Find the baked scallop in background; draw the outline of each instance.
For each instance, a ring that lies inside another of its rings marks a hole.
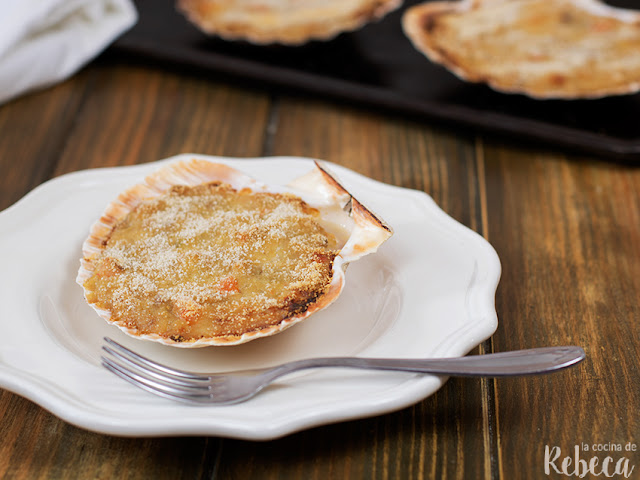
[[[189,20],[205,33],[218,36],[230,40],[244,40],[257,44],[266,44],[301,45],[311,40],[328,40],[343,32],[356,30],[373,21],[379,20],[402,4],[402,0],[178,0],[177,7]]]
[[[471,82],[481,82],[500,92],[518,93],[541,99],[570,99],[593,98],[634,93],[640,91],[640,12],[608,6],[596,0],[464,0],[428,2],[409,8],[403,15],[403,30],[416,48],[432,61],[442,65],[462,79]]]
[[[199,347],[215,345],[234,345],[278,333],[331,304],[340,294],[345,284],[345,271],[348,264],[374,251],[393,234],[391,228],[349,194],[321,163],[316,162],[313,170],[285,186],[264,184],[229,166],[196,158],[166,165],[139,184],[124,191],[108,206],[99,220],[93,225],[85,242],[77,282],[83,287],[85,298],[100,316],[133,337],[180,347]]]

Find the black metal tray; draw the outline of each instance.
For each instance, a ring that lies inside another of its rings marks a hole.
[[[174,0],[136,0],[140,18],[137,25],[118,40],[109,50],[119,55],[125,54],[168,65],[188,67],[244,79],[255,84],[281,87],[308,94],[330,97],[391,110],[421,118],[501,133],[517,138],[538,141],[619,161],[640,162],[640,94],[593,100],[536,100],[520,95],[500,94],[485,86],[463,82],[443,68],[430,62],[414,48],[402,32],[400,21],[402,11],[418,1],[406,1],[404,6],[379,22],[368,25],[356,32],[342,34],[327,42],[311,42],[301,47],[271,46],[255,46],[245,42],[229,42],[204,35],[176,11]],[[636,0],[616,0],[608,3],[629,8]]]

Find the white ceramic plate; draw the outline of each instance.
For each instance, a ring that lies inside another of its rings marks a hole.
[[[298,158],[233,159],[184,154],[157,163],[137,166],[89,170],[61,176],[42,185],[0,214],[0,387],[26,397],[70,423],[97,432],[127,436],[211,435],[260,440],[270,439],[322,424],[381,414],[409,406],[434,393],[445,380],[435,376],[404,373],[324,369],[285,377],[250,401],[238,405],[193,407],[162,399],[131,386],[102,368],[99,361],[102,338],[106,335],[158,361],[199,372],[254,368],[311,356],[442,357],[463,355],[493,334],[497,326],[494,297],[500,274],[500,262],[494,250],[484,239],[448,216],[424,193],[382,184],[336,165],[330,167],[350,192],[394,227],[395,235],[377,251],[349,266],[345,291],[333,305],[281,334],[234,347],[216,347],[191,350],[179,349],[130,338],[103,320],[85,303],[81,289],[75,282],[83,242],[92,223],[119,192],[143,179],[164,163],[195,156],[229,164],[265,182],[285,183],[312,169],[311,160]]]

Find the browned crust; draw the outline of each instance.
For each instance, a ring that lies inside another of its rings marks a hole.
[[[277,18],[278,12],[268,10],[266,6],[259,8],[255,6],[251,9],[243,6],[240,2],[225,2],[221,0],[177,0],[177,8],[193,23],[205,33],[218,36],[230,40],[245,40],[258,44],[268,44],[277,43],[289,45],[300,45],[312,40],[328,40],[343,32],[356,30],[368,23],[382,18],[388,13],[401,5],[402,0],[361,0],[348,8],[340,8],[340,2],[335,2],[335,6],[331,11],[303,6],[296,9],[301,3],[292,3],[290,9],[279,12],[280,18]],[[233,20],[226,17],[226,13],[235,8],[237,13],[241,13],[242,19]],[[294,17],[291,12],[299,14]]]
[[[305,316],[310,310],[315,311],[312,307],[329,291],[331,276],[329,271],[326,277],[326,286],[321,290],[313,290],[299,289],[285,299],[285,303],[277,308],[272,308],[261,312],[260,319],[251,329],[244,329],[239,326],[233,326],[223,334],[219,334],[215,336],[216,340],[228,343],[236,342],[244,336],[261,333],[264,337],[265,333],[273,331],[275,333],[283,323]],[[181,343],[196,342],[202,338],[189,337],[184,335],[175,335],[162,335],[174,342]],[[125,326],[138,334],[146,333],[138,331],[135,326],[119,319],[112,319],[114,323]],[[196,311],[193,315],[197,315]]]
[[[332,266],[337,252],[319,246],[306,246],[303,250],[306,260],[304,271],[313,271],[313,277],[296,280],[294,289],[289,289],[284,297],[280,292],[270,298],[278,303],[268,308],[253,304],[247,305],[245,301],[237,305],[233,311],[215,309],[207,314],[203,306],[188,298],[178,297],[173,301],[168,299],[159,304],[157,299],[149,305],[145,300],[133,313],[120,311],[113,292],[116,285],[122,285],[120,278],[126,281],[131,273],[120,266],[110,257],[96,257],[94,273],[83,285],[88,300],[98,308],[111,311],[111,321],[141,334],[157,333],[176,342],[195,341],[203,337],[202,333],[194,333],[191,327],[196,326],[198,332],[204,324],[209,332],[208,337],[237,337],[252,331],[261,331],[285,320],[303,315],[328,291],[332,276]],[[194,186],[178,185],[171,187],[159,203],[145,203],[137,205],[131,212],[135,217],[127,216],[106,233],[102,241],[103,249],[107,248],[115,236],[127,232],[130,226],[140,225],[140,222],[159,212],[158,207],[180,197],[180,203],[187,199],[212,198],[231,198],[233,202],[244,203],[243,197],[252,196],[252,201],[293,205],[309,219],[319,213],[301,199],[287,194],[261,192],[239,191],[219,181]],[[161,327],[162,334],[155,323],[148,325],[146,319],[165,314],[167,308],[171,311],[171,320],[166,327]],[[238,245],[265,239],[261,234],[255,237],[237,236]],[[238,282],[233,276],[233,282],[231,288],[237,288]],[[166,226],[171,228],[176,220],[170,220]],[[188,255],[201,256],[197,251],[191,251]],[[112,286],[103,291],[101,285]],[[140,318],[139,312],[146,312]],[[160,277],[161,284],[165,277]]]
[[[632,10],[615,9],[595,0],[510,0],[467,0],[431,2],[415,6],[406,11],[402,20],[403,29],[416,48],[431,60],[444,66],[463,80],[486,83],[496,90],[508,93],[521,93],[536,98],[598,98],[603,96],[633,93],[640,90],[640,55],[629,55],[630,45],[640,46],[640,14]],[[533,23],[540,20],[546,11],[553,20],[545,32],[536,32],[537,25]],[[501,9],[516,7],[522,6],[519,15],[505,15]],[[572,42],[563,40],[572,27],[579,37]],[[478,29],[478,35],[474,37],[472,32],[478,23],[489,24],[489,28]],[[488,20],[479,22],[482,13],[496,11]],[[591,27],[583,32],[577,26],[583,23]],[[511,18],[514,24],[504,24],[503,18]],[[616,38],[617,31],[624,32],[624,39]],[[479,61],[480,55],[486,55],[487,61]],[[500,38],[509,38],[500,47]],[[550,40],[555,42],[552,49],[546,42]]]

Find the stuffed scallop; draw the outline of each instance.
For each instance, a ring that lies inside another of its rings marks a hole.
[[[403,0],[223,0],[178,0],[177,5],[180,11],[203,32],[230,40],[242,40],[261,45],[274,43],[294,46],[304,44],[311,40],[328,40],[343,32],[356,30],[373,21],[381,19],[391,11],[399,7]]]
[[[597,0],[464,0],[429,2],[412,7],[405,12],[402,19],[404,31],[416,48],[432,61],[442,65],[465,81],[485,83],[495,90],[508,93],[519,93],[542,99],[565,99],[594,98],[633,93],[640,90],[640,11],[610,7]]]
[[[224,164],[195,158],[168,165],[118,196],[93,226],[85,242],[77,282],[82,286],[86,299],[99,315],[131,336],[180,347],[198,347],[214,345],[234,345],[278,333],[331,304],[344,288],[346,265],[375,250],[393,234],[386,223],[350,195],[322,164],[316,162],[313,170],[286,186],[266,185]]]

